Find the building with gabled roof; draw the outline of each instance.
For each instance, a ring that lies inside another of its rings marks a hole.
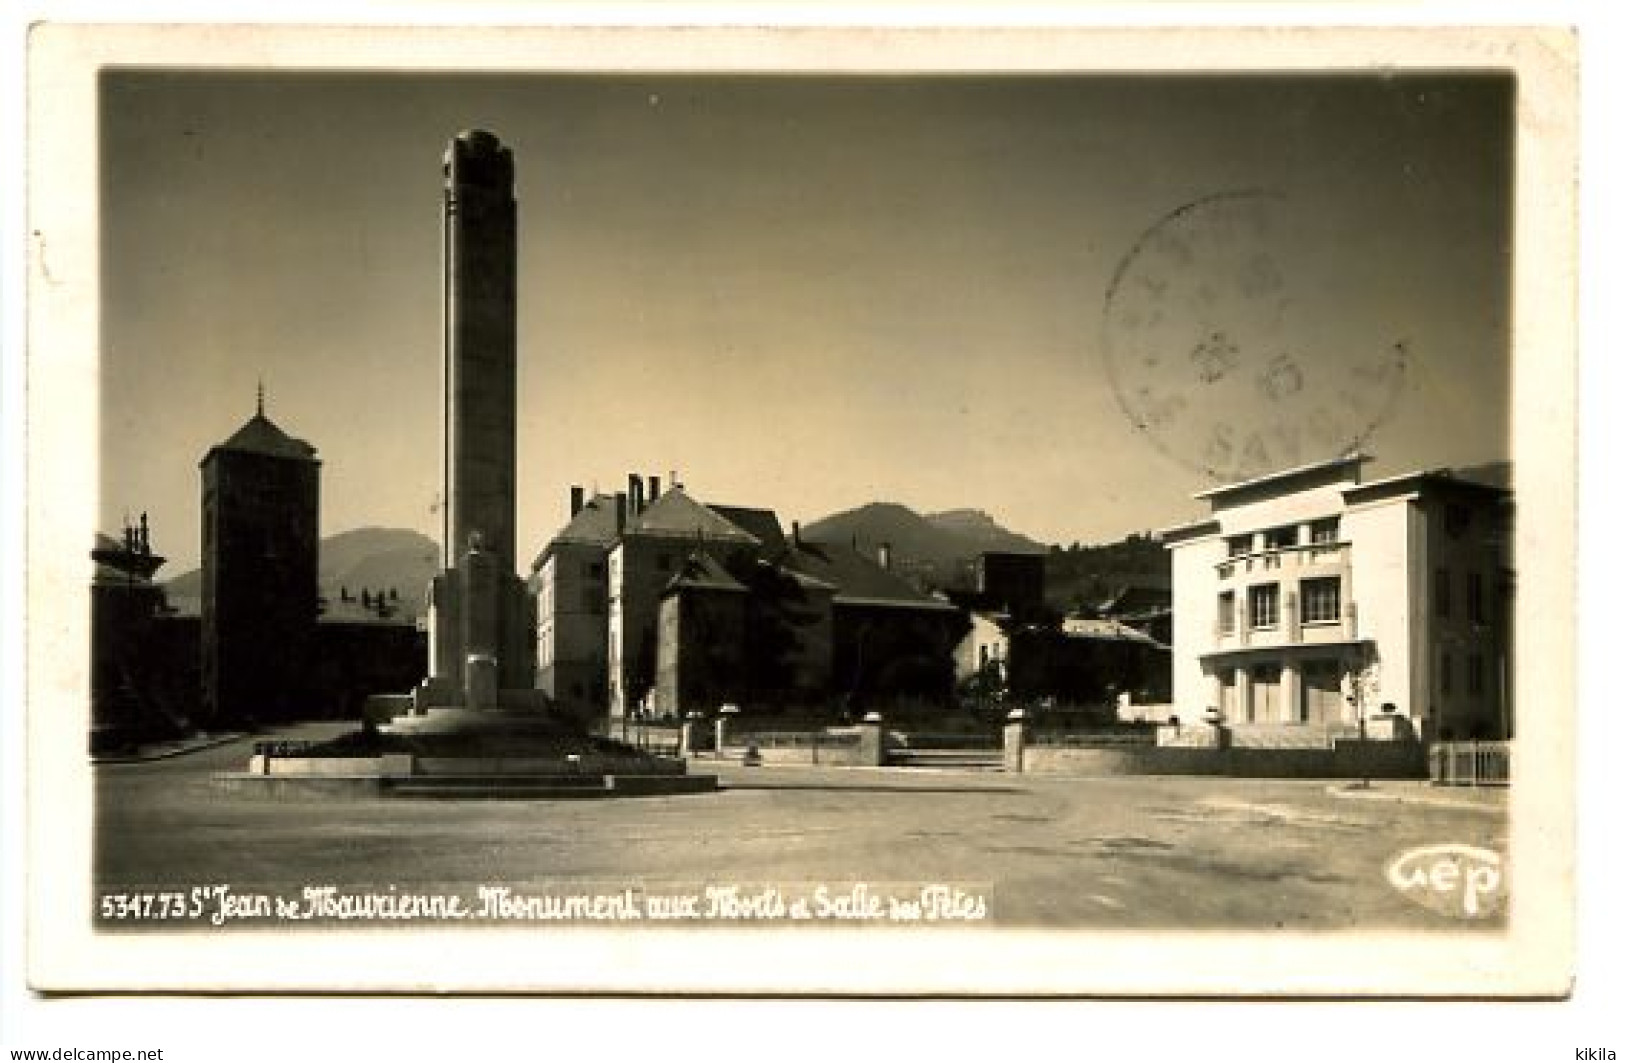
[[[854,713],[863,705],[904,701],[943,702],[951,696],[954,684],[954,651],[969,625],[965,613],[949,601],[925,593],[886,564],[863,553],[850,543],[804,540],[797,530],[778,564],[832,586],[829,694]]]
[[[654,710],[650,696],[657,684],[660,600],[681,565],[695,552],[707,554],[729,569],[762,557],[764,540],[688,494],[680,485],[644,501],[639,479],[630,477],[622,533],[607,555],[607,674],[609,717],[612,722]],[[777,518],[767,514],[773,529],[777,530]],[[747,521],[763,525],[758,517]]]
[[[658,479],[632,475],[624,492],[592,497],[573,487],[571,519],[537,556],[531,580],[538,606],[538,684],[558,707],[614,729],[624,721],[718,708],[723,701],[823,711],[831,700],[887,695],[930,697],[952,691],[952,650],[965,619],[954,605],[923,593],[909,581],[850,545],[806,541],[786,534],[772,509],[704,503],[675,483],[663,494]]]

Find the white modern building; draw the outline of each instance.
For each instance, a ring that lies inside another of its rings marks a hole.
[[[1361,483],[1365,455],[1352,455],[1200,492],[1212,509],[1208,518],[1161,533],[1172,554],[1174,605],[1173,704],[1182,721],[1194,722],[1215,707],[1232,726],[1302,727],[1332,735],[1384,714],[1404,716],[1423,739],[1508,737],[1512,729],[1512,636],[1511,495],[1504,489],[1432,470]]]

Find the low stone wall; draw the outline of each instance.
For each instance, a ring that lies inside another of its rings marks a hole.
[[[394,755],[374,757],[270,757],[256,755],[250,758],[249,773],[257,775],[313,777],[402,776],[413,774],[413,758],[409,755]]]
[[[432,776],[453,775],[592,775],[607,774],[620,776],[681,775],[687,771],[686,762],[673,759],[646,759],[584,754],[574,761],[558,758],[512,758],[420,757],[415,760],[415,774]]]
[[[1174,775],[1322,779],[1421,779],[1427,777],[1426,748],[1415,742],[1337,742],[1332,749],[1155,747],[1095,748],[1058,746],[1026,746],[1019,771],[1080,776],[1142,775]]]
[[[388,754],[374,757],[267,757],[259,754],[249,758],[248,775],[348,778],[361,777],[394,778],[422,776],[486,775],[490,776],[559,775],[673,776],[686,774],[687,766],[683,760],[663,758],[628,758],[609,755],[584,755],[574,762],[563,758],[539,758],[416,757],[410,754]]]
[[[731,733],[724,729],[723,740],[717,752],[711,755],[716,759],[740,761],[746,759],[747,751],[754,750],[753,762],[765,765],[813,765],[843,767],[876,767],[884,763],[883,727],[876,721],[831,731]]]
[[[763,765],[813,765],[843,767],[868,766],[861,747],[857,744],[848,743],[837,745],[772,746],[756,746],[757,756]],[[725,759],[742,760],[747,747],[740,746],[727,749],[723,755]]]

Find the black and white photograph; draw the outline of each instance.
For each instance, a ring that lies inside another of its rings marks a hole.
[[[42,990],[623,992],[720,994],[1562,997],[1572,976],[1573,625],[1572,55],[1544,31],[1112,31],[1060,40],[843,35],[501,34],[59,27],[35,37],[31,87],[64,102],[33,111],[29,382],[30,588],[29,740],[31,861],[31,976]]]

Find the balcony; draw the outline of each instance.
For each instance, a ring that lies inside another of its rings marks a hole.
[[[1216,564],[1217,577],[1222,580],[1248,576],[1265,577],[1278,577],[1285,573],[1306,572],[1311,575],[1323,571],[1329,574],[1346,568],[1349,562],[1350,546],[1349,542],[1323,542],[1278,548],[1226,558]]]

